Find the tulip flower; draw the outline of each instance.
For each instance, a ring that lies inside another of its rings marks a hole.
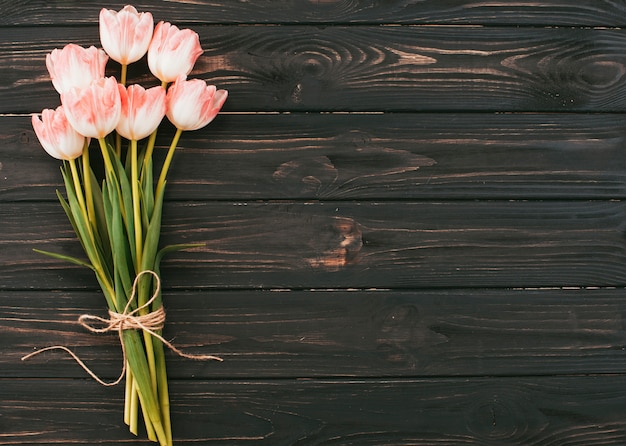
[[[157,194],[163,189],[167,173],[177,144],[182,132],[196,130],[209,124],[217,115],[227,98],[227,90],[216,90],[215,86],[206,84],[206,82],[199,79],[187,80],[185,75],[180,75],[174,84],[169,87],[167,94],[167,117],[177,129],[165,159],[157,185]]]
[[[118,124],[116,128],[117,132],[129,140],[139,140],[146,137],[156,130],[166,113],[166,94],[165,89],[160,86],[145,89],[138,84],[132,85],[127,88],[118,84],[121,102],[121,116]]]
[[[154,26],[152,14],[148,12],[144,13],[140,13],[132,6],[128,5],[118,12],[104,8],[100,11],[99,22],[100,38],[102,46],[110,58],[118,62],[124,66],[137,61],[143,57],[146,53],[151,40]]]
[[[121,117],[116,129],[119,134],[131,141],[131,181],[134,217],[136,222],[141,222],[140,200],[138,166],[137,140],[142,139],[153,133],[161,122],[166,113],[166,95],[164,87],[158,86],[146,90],[141,85],[132,85],[127,88],[118,83],[121,103]],[[142,224],[134,224],[135,244],[135,250],[137,258],[141,259],[142,249]]]
[[[88,86],[94,81],[103,78],[105,74],[105,67],[108,60],[108,57],[104,51],[93,46],[85,48],[75,44],[68,44],[62,50],[54,49],[46,58],[46,65],[50,75],[54,88],[61,94],[73,88],[82,88]]]
[[[78,158],[83,152],[86,141],[86,137],[78,133],[70,124],[67,119],[63,106],[59,106],[56,110],[47,109],[43,110],[41,119],[36,115],[32,115],[32,126],[41,144],[47,153],[56,159],[65,160],[72,160]]]
[[[61,101],[65,109],[68,120],[78,132],[86,136],[101,139],[114,130],[119,122],[121,113],[121,100],[117,82],[114,77],[107,77],[99,80],[84,88],[73,88],[61,94]]]
[[[181,30],[175,26],[167,22],[159,22],[155,28],[153,37],[148,50],[148,66],[153,75],[165,83],[173,82],[180,75],[186,75],[190,73],[197,59],[203,51],[200,45],[198,34],[190,29],[185,29]]]
[[[205,81],[198,79],[186,80],[185,76],[179,76],[174,84],[168,89],[167,96],[167,118],[179,129],[185,131],[197,130],[207,125],[216,117],[227,98],[228,92],[225,90],[217,90],[215,86],[211,85],[207,85]]]

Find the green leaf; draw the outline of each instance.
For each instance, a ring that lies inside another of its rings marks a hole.
[[[110,146],[107,146],[115,169],[115,182],[117,185],[119,205],[126,228],[126,234],[128,242],[128,246],[134,265],[137,265],[134,228],[134,219],[132,195],[132,191],[129,178],[125,169],[122,165],[119,158]],[[107,176],[107,180],[111,181]]]
[[[148,228],[154,208],[154,196],[153,183],[152,164],[152,160],[148,159],[143,161],[143,168],[141,176],[141,188],[143,191],[142,195],[143,203],[142,214],[144,230]]]
[[[132,159],[130,145],[131,147],[131,142],[129,139],[128,143],[128,147],[126,149],[126,155],[124,165],[124,169],[127,176],[128,177],[132,176],[131,175],[131,171]],[[121,158],[120,161],[121,163]]]
[[[105,187],[108,196],[105,203],[111,250],[113,254],[114,274],[118,311],[123,310],[132,288],[131,270],[134,272],[134,267],[129,248],[128,235],[126,232],[126,228],[122,220],[120,205],[119,190],[116,184],[116,178],[111,175],[107,175],[108,183]]]
[[[68,198],[68,209],[72,217],[75,231],[86,253],[92,264],[98,263],[98,253],[90,235],[89,226],[89,222],[85,220],[84,211],[79,204],[73,184],[70,180],[67,170],[62,170],[63,177]]]
[[[57,189],[56,193],[60,203],[69,221],[72,226],[75,233],[78,234],[78,229],[70,208],[68,203],[67,202],[58,190]],[[82,240],[79,239],[81,243],[82,245]]]
[[[145,234],[145,238],[143,250],[143,256],[140,271],[149,270],[154,271],[157,252],[160,236],[163,199],[162,191],[156,198],[154,210],[151,221]],[[150,294],[148,285],[152,282],[147,280],[142,280],[138,289],[138,295],[139,305],[143,305]],[[159,305],[155,302],[152,309],[157,309]]]
[[[141,266],[141,270],[152,269],[154,266],[154,261],[156,257],[160,235],[163,200],[163,192],[162,190],[156,198],[153,214],[145,236],[143,261]]]
[[[97,179],[93,171],[89,169],[88,177],[83,174],[86,182],[88,178],[91,182],[91,188],[94,206],[96,215],[95,214],[97,228],[96,232],[98,237],[98,244],[102,251],[102,256],[105,261],[106,259],[106,265],[109,270],[112,270],[112,254],[110,248],[110,241],[108,237],[108,232],[106,224],[106,218],[103,201],[103,194]]]
[[[157,270],[160,266],[160,264],[164,256],[170,253],[182,250],[203,247],[207,244],[204,243],[196,243],[192,244],[178,244],[168,245],[162,248],[157,254],[155,259],[154,266]],[[154,270],[156,271],[158,275],[158,271]]]
[[[66,261],[80,266],[86,267],[90,269],[95,271],[95,268],[90,264],[80,259],[74,257],[56,253],[42,250],[34,248],[33,251],[53,258]]]

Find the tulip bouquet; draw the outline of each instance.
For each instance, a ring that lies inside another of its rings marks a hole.
[[[168,170],[182,132],[202,128],[216,117],[227,97],[227,92],[198,79],[188,80],[187,76],[202,52],[198,35],[190,29],[180,29],[167,22],[154,23],[150,12],[139,13],[133,6],[127,6],[118,12],[102,8],[99,18],[101,49],[70,44],[49,54],[45,61],[54,87],[59,92],[61,105],[54,110],[48,109],[32,117],[32,125],[43,148],[52,156],[64,161],[61,169],[67,198],[57,192],[59,200],[83,247],[87,260],[49,252],[39,252],[89,268],[94,272],[106,300],[110,319],[95,318],[99,326],[91,331],[118,331],[124,356],[124,368],[118,380],[106,385],[115,385],[126,377],[124,419],[136,435],[141,411],[148,438],[165,446],[172,444],[164,345],[187,357],[161,337],[164,320],[159,274],[159,264],[164,253],[191,245],[177,245],[159,249],[163,197]],[[153,155],[158,127],[165,116],[177,128],[157,177],[153,173]],[[128,65],[143,58],[147,54],[148,69],[162,84],[148,88],[126,82]],[[104,74],[109,58],[120,64],[119,80]],[[96,176],[92,152],[93,148],[101,158],[104,173]]]

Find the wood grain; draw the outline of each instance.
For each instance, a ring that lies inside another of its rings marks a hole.
[[[458,24],[518,25],[607,26],[625,26],[626,6],[619,1],[603,0],[579,0],[575,2],[566,0],[544,0],[540,4],[518,1],[434,0],[429,1],[409,0],[378,1],[374,0],[273,0],[248,0],[244,3],[227,0],[171,0],[167,1],[137,1],[133,3],[140,11],[151,11],[156,20],[189,23],[211,23],[215,24],[232,23],[355,23]],[[118,1],[76,2],[21,1],[0,0],[0,25],[59,25],[92,24],[98,21],[98,13],[101,7],[118,10],[126,4]]]
[[[471,0],[245,0],[143,0],[134,5],[163,19],[198,30],[205,51],[192,74],[231,92],[223,114],[207,129],[183,135],[171,174],[165,209],[163,243],[203,242],[204,247],[170,256],[162,267],[167,316],[165,336],[186,352],[221,355],[223,363],[190,361],[168,353],[176,444],[245,445],[531,445],[626,445],[625,264],[626,2],[610,0],[483,1]],[[82,257],[80,247],[53,193],[60,186],[59,163],[44,154],[30,127],[30,115],[60,103],[45,68],[45,54],[70,42],[99,46],[97,19],[100,7],[120,9],[124,2],[0,1],[0,445],[152,444],[129,435],[121,420],[123,387],[102,388],[63,353],[49,352],[23,363],[21,356],[54,343],[71,347],[103,378],[116,379],[122,359],[117,337],[89,334],[74,321],[82,313],[104,315],[104,302],[90,271],[35,254],[33,247]],[[152,84],[143,61],[130,69],[130,80]],[[171,127],[159,132],[157,157],[169,142]]]
[[[173,379],[222,379],[375,377],[535,375],[622,373],[626,366],[622,347],[626,341],[622,318],[626,311],[622,290],[582,289],[564,290],[445,290],[441,291],[337,290],[295,291],[277,290],[239,291],[167,290],[164,296],[167,313],[166,337],[188,353],[218,354],[225,362],[193,361],[168,354],[168,374]],[[100,293],[71,291],[2,291],[0,295],[0,377],[45,378],[89,378],[65,352],[47,352],[24,362],[19,359],[34,350],[52,345],[63,345],[73,349],[95,372],[110,380],[115,379],[121,370],[121,352],[116,335],[93,335],[75,322],[82,313],[104,316],[104,300]]]
[[[312,26],[197,26],[205,52],[192,74],[231,91],[225,111],[438,111],[483,111],[620,112],[625,111],[626,31],[617,29],[466,27],[434,26],[336,26],[323,28]],[[46,28],[0,28],[0,113],[30,113],[57,106],[59,99],[49,81],[44,62],[45,54],[70,42],[79,42],[83,45],[98,44],[97,28]]]
[[[623,231],[625,206],[622,202],[600,201],[506,201],[408,202],[303,202],[196,202],[172,203],[164,209],[163,243],[205,243],[205,247],[172,255],[164,265],[165,286],[209,288],[393,288],[621,286],[626,282],[626,250]],[[0,209],[0,218],[5,228],[0,234],[0,245],[4,254],[0,268],[0,288],[5,289],[55,289],[94,287],[90,272],[32,252],[32,247],[82,257],[79,245],[58,203],[6,203]]]
[[[626,408],[625,378],[618,376],[487,378],[403,380],[333,380],[175,381],[171,384],[174,433],[178,444],[221,444],[238,445],[265,444],[420,445],[445,444],[455,446],[469,445],[520,444],[535,446],[550,444],[621,445],[626,441]],[[0,380],[0,425],[3,429],[0,445],[68,444],[152,444],[136,440],[121,427],[121,389],[105,389],[92,382],[81,380]]]
[[[620,199],[626,196],[626,154],[623,149],[626,137],[626,117],[613,114],[371,114],[228,114],[219,116],[206,130],[183,133],[168,182],[168,200],[265,200],[314,199],[337,200],[454,199]],[[0,201],[56,201],[55,189],[62,189],[58,162],[44,153],[32,129],[29,116],[0,117]],[[169,145],[171,131],[163,131],[158,140],[161,147]]]

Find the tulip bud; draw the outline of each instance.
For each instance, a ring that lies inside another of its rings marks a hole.
[[[48,154],[57,159],[64,160],[70,160],[81,156],[84,148],[86,138],[75,130],[70,124],[67,119],[63,106],[59,106],[56,110],[47,109],[43,110],[41,119],[36,115],[32,115],[32,126],[42,146]]]
[[[132,6],[128,5],[118,12],[102,8],[100,12],[99,20],[100,28],[100,38],[102,46],[108,55],[114,60],[122,64],[127,65],[140,59],[146,54],[152,37],[154,24],[152,14],[148,12],[140,13]]]
[[[133,140],[137,140],[142,139],[150,135],[158,126],[165,115],[166,109],[166,93],[164,88],[157,86],[146,90],[141,85],[132,85],[127,88],[118,83],[121,102],[121,117],[116,129],[119,134],[128,139]]]
[[[80,133],[88,137],[102,138],[113,131],[119,122],[121,111],[121,100],[117,82],[114,77],[107,77],[99,80],[84,88],[73,88],[61,95],[61,100],[66,112],[67,118],[71,125]]]
[[[75,87],[80,88],[86,87],[96,80],[103,78],[108,57],[104,51],[93,46],[86,48],[81,47],[75,44],[68,44],[62,50],[54,49],[46,58],[46,65],[50,75],[54,88],[61,94]]]
[[[197,59],[203,51],[200,45],[198,34],[189,29],[185,29],[181,30],[167,22],[159,22],[155,28],[153,37],[148,50],[148,66],[153,75],[162,81],[167,83],[172,82],[180,75],[186,75],[190,73]]]
[[[225,90],[216,90],[215,86],[206,84],[206,82],[199,79],[186,80],[184,76],[179,76],[175,83],[170,86],[167,93],[167,117],[178,129],[186,131],[196,130],[207,125],[216,117],[227,98],[228,92]]]

